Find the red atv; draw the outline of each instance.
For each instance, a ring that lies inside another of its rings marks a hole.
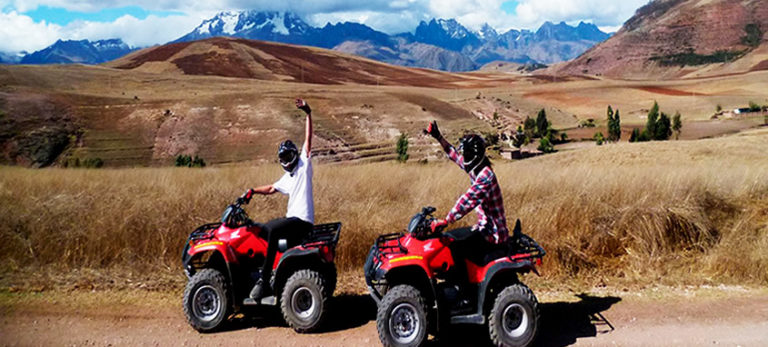
[[[247,304],[258,306],[269,305],[274,306],[279,305],[286,321],[296,332],[309,332],[315,330],[324,319],[328,301],[336,287],[335,249],[339,238],[341,223],[315,225],[312,233],[296,246],[289,249],[286,240],[279,240],[279,247],[273,267],[273,277],[268,281],[275,295],[266,297],[257,302],[248,299],[249,292],[259,278],[261,267],[265,259],[268,243],[262,225],[251,221],[240,205],[245,202],[240,198],[226,209],[220,222],[203,225],[191,233],[182,254],[182,261],[188,280],[184,293],[183,302],[184,313],[190,325],[199,332],[209,332],[221,328],[232,314],[240,311]]]
[[[465,260],[467,273],[457,274],[449,245],[455,240],[465,237],[453,231],[442,233],[430,229],[434,207],[426,207],[412,218],[407,233],[394,233],[380,236],[371,249],[364,267],[366,281],[372,296],[378,304],[377,325],[380,340],[386,346],[421,346],[427,339],[427,333],[432,332],[440,335],[449,329],[450,324],[487,324],[492,342],[499,346],[526,346],[532,343],[537,333],[539,313],[537,299],[530,289],[520,282],[518,274],[531,272],[538,273],[535,265],[541,265],[545,251],[533,240],[520,232],[520,220],[516,224],[514,234],[507,243],[495,246],[478,261]],[[463,279],[464,289],[457,285]],[[468,276],[457,280],[457,276]]]

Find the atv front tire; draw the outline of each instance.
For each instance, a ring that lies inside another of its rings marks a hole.
[[[327,290],[325,288],[325,280],[318,272],[311,270],[299,270],[289,277],[282,291],[280,307],[285,320],[297,333],[305,333],[314,331],[321,326],[326,315],[326,311],[328,304]]]
[[[206,333],[218,330],[225,324],[228,317],[232,313],[232,308],[229,301],[228,285],[226,279],[218,270],[212,269],[203,269],[190,278],[185,288],[183,299],[183,309],[188,322],[195,330]]]
[[[538,331],[539,311],[537,299],[529,288],[522,284],[516,284],[506,287],[496,298],[493,307],[488,318],[488,325],[491,339],[494,345],[499,346],[529,346],[534,340]]]
[[[379,304],[377,314],[377,328],[380,340],[384,346],[409,346],[422,346],[427,338],[427,308],[419,290],[409,285],[398,285],[388,291]]]

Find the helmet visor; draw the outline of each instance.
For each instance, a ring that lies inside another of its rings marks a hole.
[[[296,158],[297,153],[295,151],[289,150],[287,151],[283,151],[278,155],[279,159],[282,164],[288,164],[294,161]]]

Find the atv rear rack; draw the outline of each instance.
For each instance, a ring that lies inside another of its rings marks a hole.
[[[527,235],[520,233],[520,234],[511,238],[508,242],[508,258],[515,261],[536,259],[537,262],[540,262],[542,258],[546,255],[546,251],[532,238]]]
[[[305,247],[327,245],[335,245],[339,242],[339,237],[342,224],[341,222],[331,223],[314,225],[311,234],[306,237],[301,245]]]

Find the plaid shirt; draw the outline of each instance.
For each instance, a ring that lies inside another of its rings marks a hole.
[[[496,244],[506,241],[509,233],[507,228],[504,208],[501,190],[494,172],[490,166],[485,166],[476,177],[473,171],[469,174],[472,181],[472,185],[465,194],[460,197],[445,219],[450,223],[459,220],[473,209],[477,212],[478,220],[477,224],[472,229],[479,230],[485,235],[489,242]],[[448,157],[464,169],[463,158],[451,145],[448,153]]]

